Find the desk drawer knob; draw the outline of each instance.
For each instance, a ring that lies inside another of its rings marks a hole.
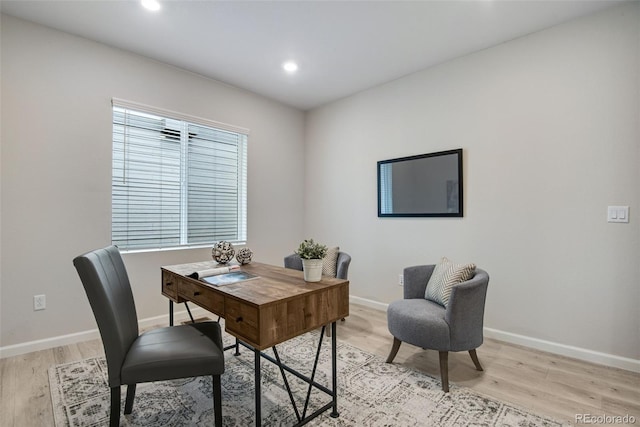
[[[239,323],[243,321],[243,318],[242,317],[238,317],[234,320],[238,323]]]
[[[197,291],[193,293],[194,296],[198,296],[201,295],[201,292]]]
[[[165,286],[172,286],[173,283],[171,282],[166,282]]]

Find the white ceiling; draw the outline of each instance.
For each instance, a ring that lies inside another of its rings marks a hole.
[[[0,12],[91,39],[186,69],[265,96],[303,110],[307,110],[463,55],[489,47],[620,3],[616,0],[555,0],[329,1],[209,1],[161,0],[162,8],[159,12],[148,12],[136,1],[25,1],[1,0]],[[283,62],[292,59],[299,63],[299,72],[289,76],[280,68]]]

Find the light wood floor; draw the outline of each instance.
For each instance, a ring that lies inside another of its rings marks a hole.
[[[636,425],[640,425],[640,374],[583,362],[493,340],[487,339],[477,352],[485,372],[476,371],[467,352],[453,353],[449,356],[450,382],[559,420],[574,423],[576,414],[635,416]],[[100,340],[94,340],[0,360],[0,427],[53,426],[53,416],[47,372],[49,366],[104,354]],[[338,325],[338,337],[364,350],[386,357],[391,347],[392,339],[387,329],[385,313],[365,307],[352,305],[349,317]],[[403,344],[394,362],[403,364],[439,378],[438,354],[434,351],[425,351],[407,344]]]

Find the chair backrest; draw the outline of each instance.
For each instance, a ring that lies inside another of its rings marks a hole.
[[[348,272],[351,259],[350,255],[345,252],[339,251],[338,254],[336,264],[336,277],[340,279],[347,280],[348,278]],[[284,267],[288,268],[302,271],[303,269],[302,261],[299,255],[295,253],[284,257]]]
[[[75,258],[73,262],[82,282],[95,317],[102,339],[108,367],[110,386],[120,386],[120,370],[130,346],[139,334],[136,310],[134,300],[125,266],[117,247],[110,246],[105,248],[95,250]]]

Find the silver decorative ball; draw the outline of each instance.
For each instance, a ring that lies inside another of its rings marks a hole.
[[[220,241],[215,244],[212,250],[212,256],[214,260],[221,264],[226,264],[230,262],[233,258],[235,253],[235,249],[231,243],[226,241]]]
[[[242,265],[250,263],[252,261],[252,257],[253,253],[250,249],[245,247],[238,250],[238,252],[236,256],[237,261]]]

